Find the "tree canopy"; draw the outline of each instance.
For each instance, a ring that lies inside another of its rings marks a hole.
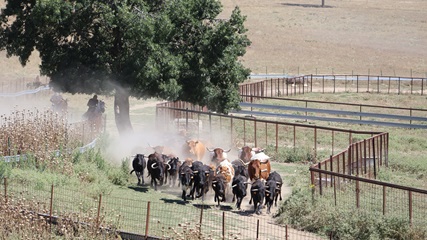
[[[239,58],[244,55],[250,43],[244,25],[245,18],[237,6],[228,19],[216,19],[223,9],[221,3],[216,0],[83,0],[22,0],[20,1],[8,1],[1,14],[0,50],[6,50],[8,56],[18,56],[22,65],[26,64],[31,54],[37,49],[41,59],[40,72],[51,79],[51,85],[58,91],[73,93],[100,94],[115,94],[117,105],[116,120],[130,119],[128,97],[145,98],[155,97],[171,101],[182,100],[208,107],[210,110],[225,113],[237,107],[239,102],[238,84],[246,79],[251,71],[244,67]]]

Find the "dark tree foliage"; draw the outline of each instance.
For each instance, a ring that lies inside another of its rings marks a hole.
[[[8,56],[16,55],[24,67],[33,51],[37,50],[41,57],[40,74],[50,77],[52,86],[57,90],[70,93],[103,94],[114,94],[116,123],[120,133],[124,133],[132,129],[129,117],[129,97],[145,98],[155,97],[168,100],[182,100],[208,107],[212,111],[226,113],[232,109],[237,108],[239,103],[238,84],[246,79],[250,71],[239,62],[239,57],[243,56],[250,42],[245,34],[244,18],[237,7],[228,19],[222,20],[215,19],[222,10],[221,2],[213,0],[67,0],[15,0],[7,2],[6,8],[1,11],[0,50],[6,50]]]

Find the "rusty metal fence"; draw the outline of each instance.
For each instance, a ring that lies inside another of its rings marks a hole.
[[[341,92],[364,92],[388,94],[411,94],[424,95],[427,79],[418,77],[375,76],[365,75],[307,75],[288,78],[267,79],[255,82],[249,82],[239,85],[240,93],[245,96],[243,101],[249,101],[251,97],[279,97],[297,95],[312,92],[332,93]]]
[[[155,238],[160,239],[187,239],[196,237],[200,239],[324,239],[328,238],[289,228],[285,225],[279,225],[269,218],[229,209],[225,205],[222,210],[204,203],[198,204],[184,204],[181,200],[169,199],[164,202],[158,202],[142,201],[136,198],[117,197],[106,194],[102,195],[88,193],[83,190],[77,191],[69,189],[65,186],[58,186],[47,184],[37,180],[21,180],[4,178],[1,185],[0,198],[3,205],[16,200],[25,201],[25,211],[33,211],[49,219],[66,218],[83,224],[93,224],[97,227],[112,229],[125,233],[135,239]]]
[[[267,148],[269,155],[276,160],[282,161],[281,157],[284,151],[292,149],[301,148],[312,153],[313,158],[323,159],[323,157],[333,155],[342,149],[344,149],[356,139],[361,139],[368,138],[374,135],[380,134],[380,132],[364,131],[359,131],[321,126],[275,121],[263,119],[258,119],[248,116],[227,115],[210,112],[203,108],[188,103],[180,102],[165,102],[157,105],[156,110],[158,130],[168,132],[185,130],[187,134],[195,138],[207,140],[213,145],[230,146],[242,146],[246,145],[255,146],[261,146]]]
[[[351,212],[354,208],[386,215],[407,218],[409,223],[421,226],[427,225],[425,220],[427,201],[427,191],[373,180],[377,175],[380,168],[388,165],[389,135],[385,132],[378,132],[356,131],[265,120],[239,116],[217,114],[187,103],[175,102],[170,102],[157,105],[157,122],[162,126],[172,126],[165,131],[181,129],[191,132],[197,137],[209,137],[212,142],[220,142],[225,143],[224,133],[228,132],[229,140],[227,144],[259,146],[267,146],[267,150],[272,159],[280,161],[282,156],[279,152],[289,148],[295,149],[302,146],[312,150],[315,159],[325,159],[310,167],[313,196],[330,198],[332,204],[342,209],[346,209]],[[215,135],[217,131],[221,132],[220,137],[215,141]],[[195,120],[199,123],[196,125],[190,124]]]

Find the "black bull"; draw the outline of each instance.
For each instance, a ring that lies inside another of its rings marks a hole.
[[[274,171],[269,176],[266,183],[266,189],[265,200],[267,207],[267,213],[270,213],[270,209],[274,201],[276,208],[277,206],[277,200],[280,195],[280,200],[282,200],[281,193],[281,189],[283,182],[281,177],[278,173]]]
[[[198,198],[202,197],[202,201],[204,199],[204,195],[208,192],[209,188],[209,183],[210,183],[213,176],[213,170],[207,165],[206,165],[199,161],[195,161],[194,163],[193,161],[192,167],[191,167],[193,171],[194,179],[193,187],[190,194],[194,200],[194,194],[196,191],[196,198]]]
[[[138,179],[138,185],[142,185],[144,184],[144,180],[143,176],[144,174],[144,170],[146,167],[146,163],[145,156],[142,154],[137,154],[133,160],[132,163],[133,170],[129,173],[132,174],[134,171]]]
[[[265,196],[265,187],[263,182],[259,179],[258,179],[252,184],[251,189],[251,198],[249,203],[250,205],[253,200],[254,204],[254,212],[257,214],[261,214],[261,210],[263,201]]]
[[[246,195],[247,189],[247,182],[248,178],[242,175],[236,175],[233,179],[232,183],[232,187],[233,197],[232,202],[236,201],[235,200],[236,197],[237,199],[236,206],[240,211],[241,207],[241,203],[243,199],[247,194]]]
[[[148,156],[147,167],[149,174],[150,177],[151,175],[151,185],[156,191],[157,189],[157,185],[158,185],[162,186],[163,184],[165,167],[161,156],[157,153],[153,153]]]

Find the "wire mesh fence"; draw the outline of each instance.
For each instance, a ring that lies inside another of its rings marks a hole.
[[[167,202],[143,201],[139,199],[135,199],[105,195],[98,195],[61,186],[47,184],[34,180],[3,179],[1,186],[1,198],[5,204],[18,198],[28,202],[25,211],[32,211],[51,218],[58,218],[65,217],[84,224],[86,220],[103,228],[113,228],[120,232],[131,233],[142,238],[146,236],[152,236],[162,239],[326,239],[326,236],[320,236],[290,228],[285,225],[276,224],[274,218],[263,216],[254,215],[250,212],[234,210],[226,206],[217,207],[207,204],[185,204],[181,201],[171,200]],[[15,209],[19,211],[23,209]]]

